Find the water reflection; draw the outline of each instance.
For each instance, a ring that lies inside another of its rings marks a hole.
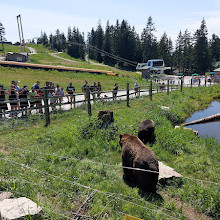
[[[199,135],[204,137],[206,136],[215,137],[218,142],[220,143],[220,122],[210,122],[212,123],[199,124],[195,125],[191,125],[187,126],[199,132]],[[220,113],[220,102],[218,101],[213,101],[210,106],[206,109],[202,111],[195,112],[191,117],[186,120],[186,122],[190,122],[196,120],[213,115],[219,113]]]

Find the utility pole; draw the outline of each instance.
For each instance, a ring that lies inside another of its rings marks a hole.
[[[20,31],[19,20],[19,16],[18,14],[17,19],[18,29],[20,42],[21,50],[22,52],[22,44]]]
[[[26,51],[25,48],[25,44],[23,32],[22,24],[21,19],[21,15],[18,15],[17,17],[18,29],[20,41],[21,47],[21,52],[22,50],[22,46],[24,46],[24,51]]]

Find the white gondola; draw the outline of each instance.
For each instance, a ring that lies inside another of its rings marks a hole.
[[[160,76],[165,73],[163,72],[166,70],[171,69],[171,67],[165,67],[165,64],[163,59],[156,59],[152,60],[148,60],[147,63],[138,63],[136,69],[141,71],[142,73],[142,79],[143,77],[146,78],[150,78],[152,74],[156,74],[156,75]]]

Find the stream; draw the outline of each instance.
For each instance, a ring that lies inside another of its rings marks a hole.
[[[213,137],[220,143],[220,123],[219,121],[217,122],[213,122],[201,124],[192,125],[186,126],[193,129],[194,130],[198,131],[199,135],[199,136],[206,137],[206,136]],[[213,101],[207,109],[200,111],[195,112],[191,117],[186,120],[186,122],[190,122],[196,120],[213,115],[220,113],[220,101]]]

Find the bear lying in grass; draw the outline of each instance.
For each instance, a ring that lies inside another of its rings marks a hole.
[[[140,123],[138,130],[138,137],[144,144],[148,143],[153,144],[155,140],[155,136],[154,132],[155,130],[155,125],[153,121],[149,119],[148,119],[144,120],[144,121]]]
[[[155,192],[159,174],[159,166],[158,161],[154,153],[148,148],[147,148],[139,138],[133,135],[127,134],[121,134],[119,137],[119,144],[121,145],[122,149],[122,165],[126,167],[138,168],[152,171],[154,172],[150,172],[130,169],[123,168],[124,172],[124,176],[125,180],[130,181],[136,184],[141,188],[146,191],[151,192]]]

